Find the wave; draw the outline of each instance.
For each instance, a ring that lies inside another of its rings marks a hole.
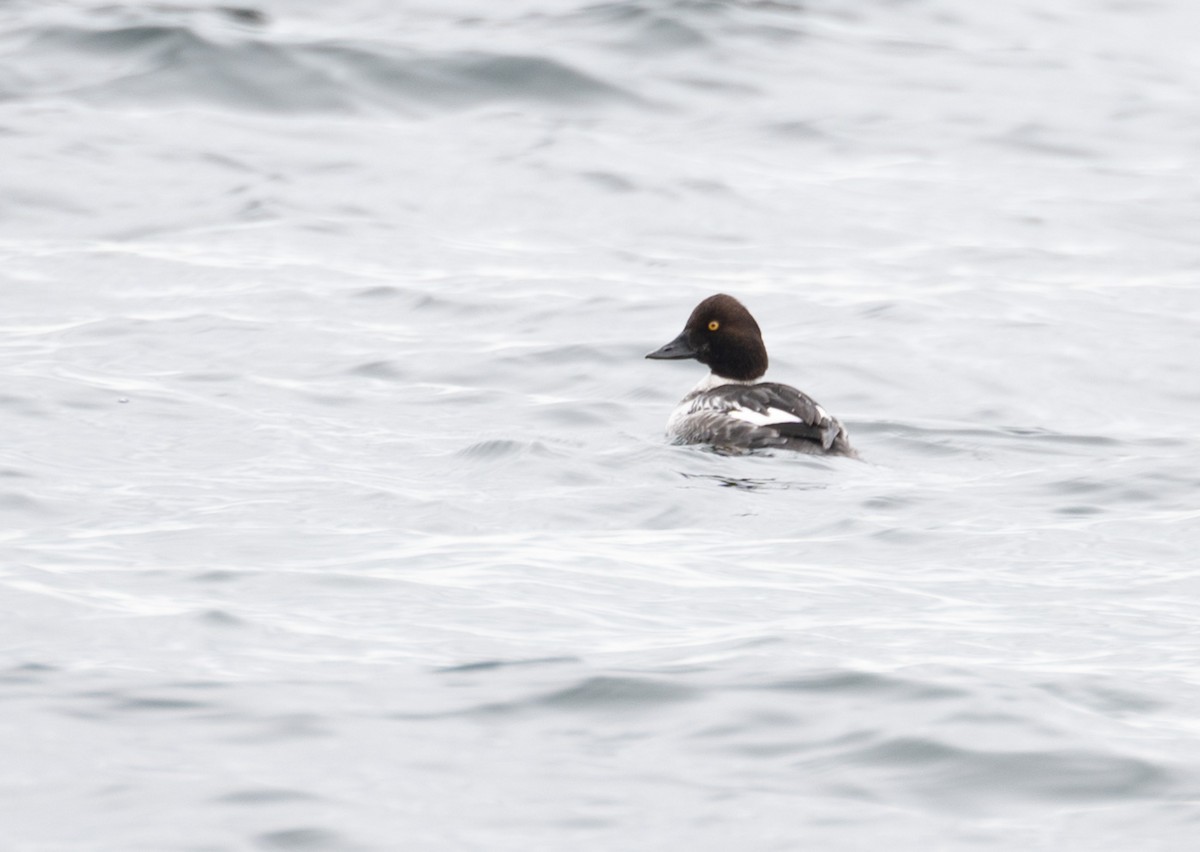
[[[165,107],[193,105],[274,113],[350,113],[388,110],[417,116],[431,112],[461,110],[497,103],[538,103],[579,109],[608,104],[638,105],[642,99],[627,90],[548,56],[513,54],[484,50],[421,51],[394,44],[359,40],[285,41],[240,28],[234,37],[205,35],[190,24],[133,24],[99,29],[63,24],[33,28],[8,36],[7,61],[17,72],[7,94],[10,99],[60,97],[89,103]]]

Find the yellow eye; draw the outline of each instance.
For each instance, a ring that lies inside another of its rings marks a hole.
[[[709,322],[707,327],[709,331],[716,331],[720,328],[720,323],[714,319]]]

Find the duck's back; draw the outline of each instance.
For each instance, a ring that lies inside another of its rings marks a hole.
[[[777,448],[807,453],[854,456],[845,427],[806,394],[790,386],[769,382],[752,384],[734,383],[694,391],[682,400],[668,421],[668,432],[677,443],[706,443],[724,451],[741,452],[760,449]]]

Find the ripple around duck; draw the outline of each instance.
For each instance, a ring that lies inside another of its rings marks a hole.
[[[876,436],[901,443],[906,451],[918,455],[938,457],[960,455],[975,456],[1004,449],[1035,456],[1092,454],[1101,448],[1118,448],[1131,442],[1103,435],[1062,433],[1043,428],[1011,426],[981,427],[950,424],[939,426],[899,422],[873,421],[850,421],[849,425],[852,436]]]
[[[455,456],[460,458],[481,461],[496,461],[513,459],[527,456],[548,457],[554,455],[548,446],[538,441],[526,441],[510,439],[491,439],[476,442],[456,452]]]
[[[822,483],[780,480],[773,478],[743,478],[712,474],[699,474],[680,472],[679,475],[685,479],[714,484],[721,487],[750,492],[761,492],[799,490],[822,490],[829,487]]]

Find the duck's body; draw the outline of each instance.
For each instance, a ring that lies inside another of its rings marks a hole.
[[[739,301],[722,293],[704,300],[695,308],[682,333],[674,340],[645,357],[655,359],[696,359],[709,366],[712,372],[683,398],[671,415],[667,425],[668,435],[679,444],[707,444],[724,451],[737,452],[775,448],[815,454],[856,456],[843,425],[812,399],[789,385],[760,381],[769,363],[757,322]]]

